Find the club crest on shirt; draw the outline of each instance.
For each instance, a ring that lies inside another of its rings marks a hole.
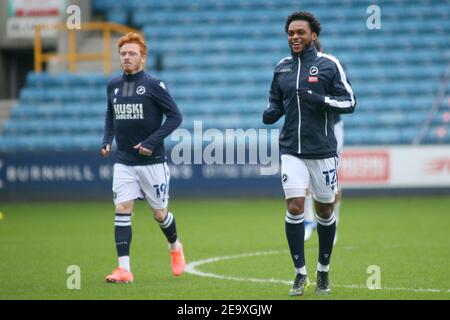
[[[310,75],[314,76],[318,74],[319,71],[317,67],[316,66],[312,66],[309,71]]]
[[[144,86],[139,86],[138,88],[137,86],[136,93],[140,95],[141,95],[145,93],[145,91],[146,91]]]

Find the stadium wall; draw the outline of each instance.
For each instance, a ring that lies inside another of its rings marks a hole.
[[[94,152],[34,152],[0,153],[0,201],[73,200],[108,200],[112,198],[112,190],[113,156],[105,160]],[[343,156],[338,184],[346,190],[346,195],[366,195],[425,194],[450,194],[450,146],[430,146],[416,147],[395,146],[391,147],[347,147]],[[173,165],[169,156],[171,171],[170,195],[174,197],[197,197],[201,198],[214,197],[283,197],[279,169],[272,175],[261,175],[261,166],[248,164],[237,165],[207,164],[189,164]]]

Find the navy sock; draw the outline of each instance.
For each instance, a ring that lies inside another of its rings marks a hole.
[[[177,239],[177,235],[175,219],[172,213],[170,212],[169,211],[164,221],[160,222],[159,222],[161,230],[162,230],[167,239],[169,243],[175,243]]]
[[[329,219],[323,219],[317,216],[317,223],[318,221],[317,229],[319,240],[319,256],[318,260],[320,264],[325,265],[323,266],[329,265],[332,251],[333,247],[334,238],[336,231],[336,219],[333,213]]]
[[[125,213],[115,213],[115,240],[118,257],[125,256],[129,256],[131,240],[132,240],[131,214]]]
[[[285,226],[285,230],[293,262],[296,268],[300,268],[305,266],[304,243],[304,235],[305,231],[304,224],[304,214],[298,215],[293,215],[287,212],[286,213]]]

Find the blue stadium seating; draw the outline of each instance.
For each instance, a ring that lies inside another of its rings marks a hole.
[[[346,130],[346,145],[411,144],[418,136],[424,123],[430,123],[422,143],[435,144],[450,143],[450,83],[446,89],[445,98],[436,106],[438,93],[450,59],[450,3],[445,0],[398,0],[390,2],[372,1],[382,7],[382,29],[369,30],[366,25],[368,3],[356,0],[193,0],[189,1],[167,0],[122,0],[118,1],[92,0],[94,12],[103,12],[110,21],[129,24],[142,29],[149,46],[147,64],[149,72],[162,79],[175,98],[184,116],[183,128],[193,130],[194,121],[202,121],[202,129],[253,128],[281,128],[282,122],[265,127],[260,120],[266,102],[275,64],[289,54],[284,27],[285,17],[295,9],[311,10],[322,22],[321,42],[326,51],[338,57],[347,69],[358,103],[355,114],[343,116]],[[66,74],[30,73],[20,95],[20,99],[0,132],[0,150],[85,149],[98,149],[102,136],[106,99],[105,83],[115,75],[91,74]],[[153,70],[156,54],[160,59],[162,70]]]

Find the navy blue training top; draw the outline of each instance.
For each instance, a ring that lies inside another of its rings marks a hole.
[[[105,120],[104,136],[102,146],[103,147],[107,144],[111,145],[114,138],[116,139],[117,149],[115,162],[131,166],[152,164],[165,162],[164,139],[176,129],[182,122],[182,116],[174,100],[168,91],[164,83],[142,71],[132,75],[124,74],[109,81],[107,87],[107,93],[108,105]],[[139,150],[132,147],[140,143],[146,148],[152,150],[152,156],[139,155]],[[163,124],[163,115],[167,116]]]

